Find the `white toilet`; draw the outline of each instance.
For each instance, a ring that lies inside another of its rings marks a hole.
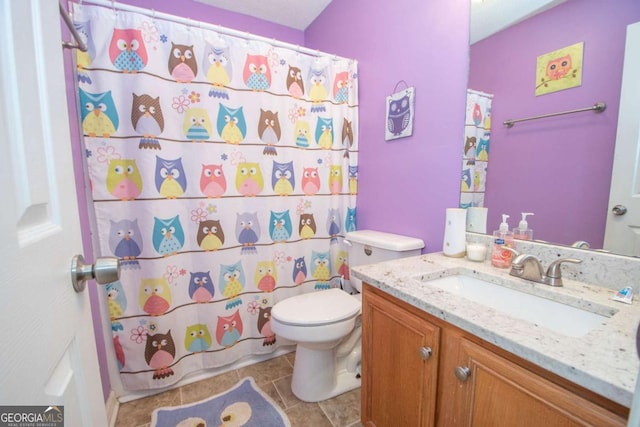
[[[302,401],[315,402],[325,400],[360,386],[361,332],[360,322],[361,300],[360,294],[351,295],[340,289],[334,288],[291,297],[275,304],[271,312],[271,320],[272,328],[276,335],[297,343],[295,362],[291,388],[294,394]],[[349,266],[354,266],[419,255],[425,244],[421,239],[369,230],[360,230],[348,233],[344,241],[348,248]],[[362,282],[351,275],[349,285],[361,293]]]

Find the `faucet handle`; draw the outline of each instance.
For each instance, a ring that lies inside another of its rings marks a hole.
[[[552,262],[548,267],[546,276],[551,278],[555,278],[557,279],[561,278],[561,270],[560,265],[563,263],[572,263],[577,264],[582,263],[582,260],[577,259],[573,258],[562,258]]]
[[[582,263],[582,260],[577,259],[573,258],[562,258],[555,261],[550,264],[547,270],[546,277],[546,283],[551,286],[558,287],[563,286],[560,267],[562,263],[572,263],[577,264]]]

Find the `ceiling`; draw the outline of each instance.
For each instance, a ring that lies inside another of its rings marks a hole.
[[[283,25],[298,30],[304,31],[332,0],[271,0],[267,1],[263,0],[196,0],[196,1],[214,6],[222,9],[247,15]]]
[[[196,1],[227,10],[251,16],[298,30],[304,31],[327,6],[332,0],[208,0],[196,0]],[[471,0],[471,17],[470,40],[472,44],[538,13],[560,4],[566,0]]]
[[[528,18],[551,8],[567,0],[471,0],[470,35],[470,43],[472,44],[508,27],[518,23]]]

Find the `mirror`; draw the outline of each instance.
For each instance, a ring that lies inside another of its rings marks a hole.
[[[627,25],[640,20],[640,4],[635,0],[619,0],[613,8],[605,2],[575,0],[538,2],[535,10],[513,13],[514,2],[506,1],[509,15],[520,22],[492,23],[479,12],[486,6],[493,9],[486,13],[499,11],[497,0],[476,3],[472,0],[471,23],[471,36],[483,39],[471,42],[469,88],[494,95],[491,113],[491,137],[484,198],[484,206],[488,208],[487,234],[497,229],[503,213],[508,214],[510,229],[517,227],[521,212],[535,212],[528,220],[534,239],[567,246],[577,241],[588,241],[592,249],[602,248],[607,215],[617,123],[626,30]],[[581,86],[535,96],[537,57],[580,42],[584,43]],[[588,107],[598,102],[604,102],[608,105],[603,113],[583,112],[517,123],[510,129],[502,125],[505,120],[518,119]],[[474,31],[474,27],[486,28],[490,25],[502,25],[503,29],[487,37]]]

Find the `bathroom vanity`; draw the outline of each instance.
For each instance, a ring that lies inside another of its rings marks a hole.
[[[576,425],[625,426],[639,368],[635,352],[635,334],[640,315],[637,301],[630,305],[612,301],[613,290],[565,278],[563,287],[553,288],[509,276],[508,271],[491,267],[489,262],[479,263],[445,257],[441,254],[429,254],[423,256],[353,268],[353,273],[365,282],[363,293],[362,421],[365,426],[498,426],[527,425],[571,426]],[[470,283],[440,282],[440,278],[455,279],[470,278]],[[513,295],[501,294],[505,289]]]

